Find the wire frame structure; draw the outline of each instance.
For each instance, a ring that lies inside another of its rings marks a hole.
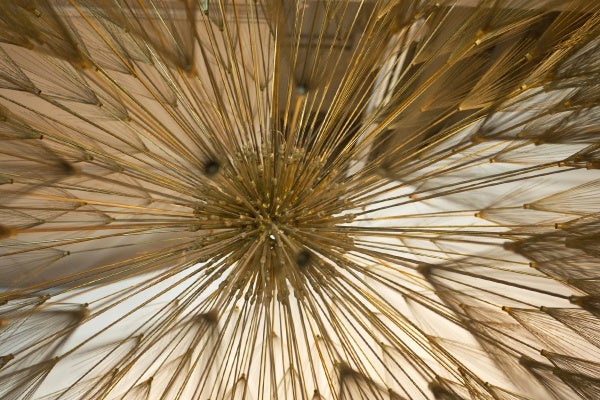
[[[8,400],[155,400],[326,400],[451,400],[600,399],[600,1],[584,0],[16,0],[0,4],[0,398]]]

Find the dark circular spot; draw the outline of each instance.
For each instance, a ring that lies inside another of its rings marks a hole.
[[[443,387],[443,386],[436,382],[433,382],[429,384],[429,388],[431,391],[433,395],[436,400],[457,400],[460,398],[459,397],[455,395],[447,389]]]
[[[311,253],[310,252],[306,250],[301,250],[296,256],[296,262],[299,267],[303,267],[307,266],[310,261],[311,257]]]
[[[429,264],[425,263],[419,263],[416,267],[416,271],[420,273],[424,276],[426,277],[430,275],[433,266]]]
[[[349,366],[346,362],[339,362],[337,366],[340,376],[341,379],[346,378],[352,376],[358,375],[357,371],[356,371]]]
[[[205,313],[203,313],[199,315],[200,319],[208,323],[216,323],[218,320],[218,313],[217,311],[213,309]]]
[[[220,170],[220,166],[217,162],[213,160],[209,160],[209,161],[205,163],[204,170],[205,174],[209,176],[213,176],[217,174]]]
[[[77,174],[77,169],[69,162],[65,160],[61,160],[58,162],[58,166],[64,175],[68,176],[72,176]]]
[[[7,238],[11,236],[15,233],[13,229],[3,225],[0,225],[0,239],[2,239]]]

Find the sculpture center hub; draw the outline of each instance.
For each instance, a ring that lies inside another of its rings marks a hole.
[[[347,189],[342,182],[346,179],[346,171],[324,167],[324,161],[304,149],[266,143],[258,148],[245,148],[222,165],[216,174],[206,174],[207,179],[199,198],[201,202],[195,211],[207,259],[215,263],[227,258],[229,269],[221,274],[227,277],[225,284],[232,290],[249,290],[249,296],[269,298],[277,294],[277,299],[284,299],[291,290],[301,294],[311,282],[326,283],[329,275],[334,276],[335,265],[354,247],[352,232],[348,224],[353,219],[348,210],[354,209],[352,201],[346,198]]]

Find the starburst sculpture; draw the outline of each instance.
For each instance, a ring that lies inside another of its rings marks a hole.
[[[239,399],[423,399],[568,400],[600,398],[600,86],[600,2],[584,0],[331,0],[18,0],[0,6],[0,399],[135,399],[228,400]]]

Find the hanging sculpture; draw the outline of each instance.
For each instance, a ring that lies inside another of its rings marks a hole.
[[[59,0],[21,0],[0,5],[0,399],[217,399],[600,399],[600,2],[583,0],[338,0]]]

